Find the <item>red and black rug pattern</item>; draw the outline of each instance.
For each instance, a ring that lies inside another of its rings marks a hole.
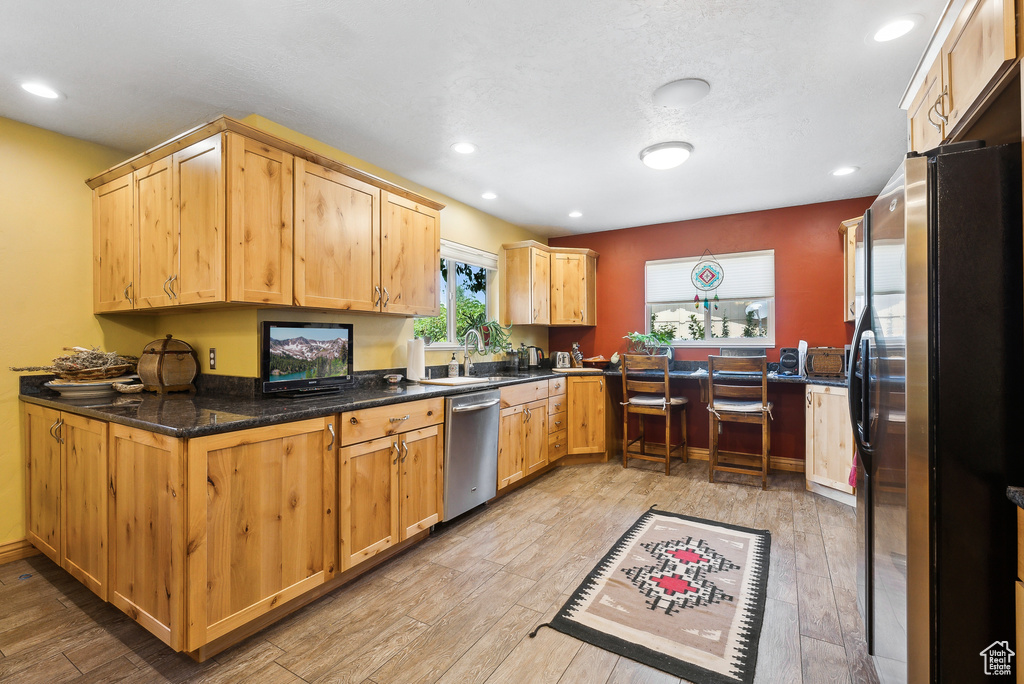
[[[601,560],[548,625],[558,631],[694,682],[713,684],[752,683],[765,604],[771,533],[652,509],[638,519]]]

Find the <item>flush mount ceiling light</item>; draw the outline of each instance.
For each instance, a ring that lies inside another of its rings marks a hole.
[[[464,142],[457,142],[451,145],[451,149],[455,152],[461,154],[473,154],[478,148],[472,143],[462,141]]]
[[[641,151],[639,156],[643,163],[650,168],[660,170],[666,170],[674,168],[684,163],[689,158],[694,148],[690,143],[674,141],[652,145]]]
[[[579,210],[575,210],[570,212],[568,215],[571,218],[578,218],[582,217],[582,212],[578,211]]]
[[[907,15],[892,20],[884,25],[874,33],[872,37],[875,42],[887,42],[903,36],[910,32],[924,18],[919,15]]]
[[[654,104],[665,107],[680,108],[690,106],[705,97],[710,91],[709,83],[701,79],[687,78],[670,82],[656,89],[652,96]]]
[[[62,95],[60,92],[44,84],[37,82],[26,82],[21,84],[21,87],[26,91],[34,95],[48,99],[59,99]]]
[[[496,193],[488,191],[489,192],[484,192],[481,196],[483,199],[490,200],[496,199],[497,197]]]
[[[843,166],[836,169],[829,173],[834,176],[844,176],[849,175],[859,170],[859,167],[853,166]]]

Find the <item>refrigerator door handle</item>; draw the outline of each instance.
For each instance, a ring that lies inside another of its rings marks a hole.
[[[867,439],[869,415],[868,410],[868,381],[870,373],[868,365],[869,341],[862,338],[869,324],[869,306],[864,306],[858,318],[851,347],[851,356],[847,379],[847,392],[851,422],[854,434],[855,445],[862,462],[866,465],[871,453],[871,446]],[[864,370],[858,372],[858,367]]]

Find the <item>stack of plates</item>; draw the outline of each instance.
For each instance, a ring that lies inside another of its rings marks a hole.
[[[103,396],[116,393],[112,386],[115,383],[131,383],[140,377],[134,374],[104,380],[81,382],[72,382],[56,379],[46,382],[44,386],[57,392],[63,397],[72,398],[89,398]]]

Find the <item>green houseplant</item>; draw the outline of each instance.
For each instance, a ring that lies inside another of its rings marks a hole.
[[[655,355],[662,349],[670,347],[676,332],[675,326],[668,324],[657,325],[652,314],[651,321],[651,332],[643,333],[637,331],[631,332],[623,337],[629,341],[629,353]]]

